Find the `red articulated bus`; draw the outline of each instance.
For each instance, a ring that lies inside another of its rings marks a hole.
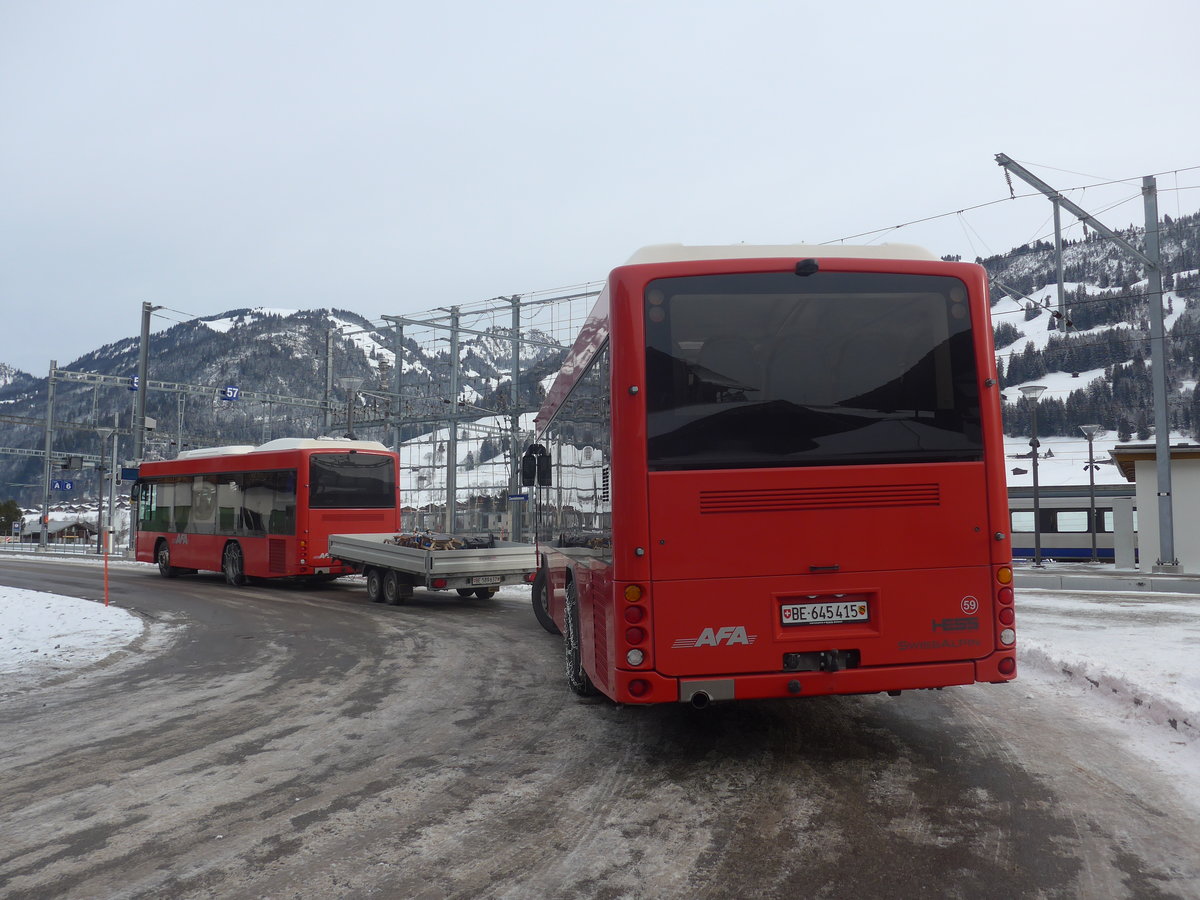
[[[980,265],[942,262],[918,247],[886,246],[649,247],[612,272],[537,418],[538,437],[523,461],[523,483],[538,485],[536,515],[539,568],[533,596],[535,615],[548,632],[563,634],[567,683],[579,695],[599,691],[618,702],[640,704],[885,692],[1012,680],[1016,673],[1012,574],[999,393],[990,325],[987,279]]]
[[[377,442],[341,439],[279,439],[258,447],[239,446],[187,451],[170,461],[142,463],[134,493],[137,560],[157,563],[163,578],[204,570],[223,572],[228,583],[241,586],[250,577],[323,580],[354,572],[354,567],[329,558],[328,543],[330,533],[367,533],[399,530],[398,456]]]

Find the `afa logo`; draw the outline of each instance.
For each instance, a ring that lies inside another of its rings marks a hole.
[[[684,649],[711,646],[709,647],[742,645],[751,646],[757,639],[757,635],[748,635],[744,626],[723,626],[715,629],[711,627],[705,628],[697,638],[684,638],[676,639],[672,645],[672,649]]]

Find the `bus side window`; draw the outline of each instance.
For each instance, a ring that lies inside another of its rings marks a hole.
[[[171,479],[170,489],[171,497],[170,511],[171,515],[171,526],[168,530],[178,533],[188,532],[191,517],[192,495],[192,481],[190,477],[176,477]]]
[[[291,535],[296,532],[296,479],[294,471],[272,473],[271,477],[274,483],[274,490],[268,525],[269,534]]]
[[[247,473],[243,478],[241,516],[240,527],[243,533],[254,535],[266,534],[266,521],[271,512],[274,499],[274,489],[271,473]]]

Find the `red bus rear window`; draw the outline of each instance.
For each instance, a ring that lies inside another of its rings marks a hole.
[[[648,434],[648,459],[651,470],[935,462],[980,460],[983,453],[979,389],[966,287],[954,277],[904,274],[819,272],[804,278],[791,273],[750,273],[658,279],[647,285],[645,298]]]

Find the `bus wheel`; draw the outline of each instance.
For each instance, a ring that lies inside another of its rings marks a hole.
[[[170,564],[170,552],[169,545],[166,540],[160,540],[156,547],[156,558],[158,567],[160,574],[163,578],[172,578],[176,577],[181,573],[181,569]]]
[[[383,589],[384,573],[378,568],[370,567],[366,573],[366,590],[368,599],[372,602],[377,603],[384,600]]]
[[[225,546],[222,558],[222,569],[227,583],[233,586],[242,586],[246,584],[246,576],[244,572],[244,565],[242,552],[239,543],[231,542]]]
[[[549,598],[547,575],[545,569],[539,569],[532,586],[532,606],[535,617],[540,625],[548,632],[553,635],[557,635],[561,633],[550,614],[548,602]]]
[[[565,608],[564,656],[566,677],[568,684],[572,691],[581,696],[592,696],[597,692],[582,663],[581,640],[577,591],[574,580],[570,579],[567,584]]]
[[[405,586],[401,584],[400,578],[397,572],[393,570],[389,570],[384,577],[383,582],[383,596],[386,602],[390,605],[399,605],[406,597],[404,589]]]

